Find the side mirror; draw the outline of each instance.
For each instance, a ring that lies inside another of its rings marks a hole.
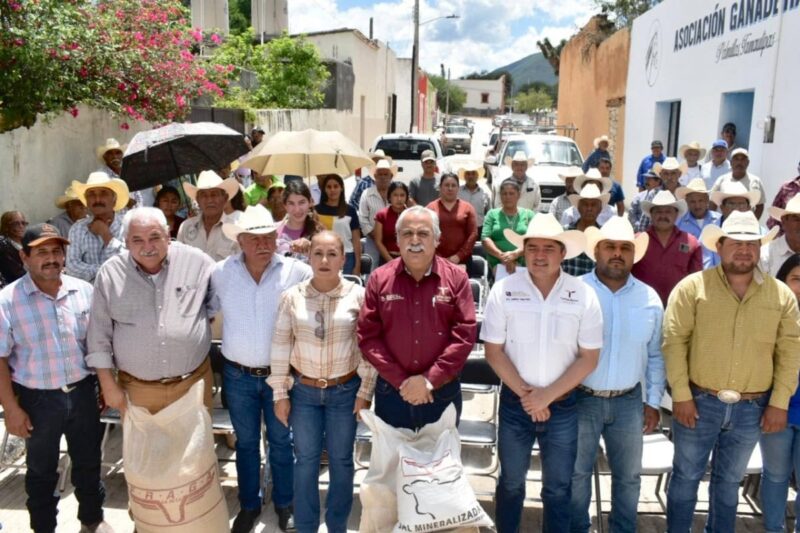
[[[485,163],[489,165],[495,165],[497,164],[497,160],[496,156],[492,155],[485,157]]]
[[[483,142],[482,145],[483,147],[487,147],[488,145],[488,143],[487,142]]]

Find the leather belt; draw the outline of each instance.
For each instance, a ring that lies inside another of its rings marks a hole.
[[[298,372],[296,369],[292,368],[293,373],[301,384],[321,389],[326,389],[329,387],[340,385],[348,382],[357,375],[357,370],[354,370],[342,376],[334,378],[313,378],[305,376]]]
[[[124,371],[120,371],[120,373],[130,377],[133,380],[141,383],[160,384],[164,385],[178,383],[184,381],[197,374],[199,370],[207,364],[207,358],[197,368],[190,372],[178,376],[168,377],[152,380],[144,380]]]
[[[636,386],[627,389],[619,390],[597,390],[578,384],[577,389],[591,396],[601,398],[609,399],[619,397],[627,394],[635,390]]]
[[[724,389],[722,390],[715,390],[702,387],[693,382],[690,382],[690,387],[700,392],[715,396],[722,402],[728,404],[733,404],[743,400],[754,400],[764,397],[769,394],[770,391],[757,392],[753,393],[744,393],[733,390]]]
[[[245,366],[225,358],[225,363],[230,365],[239,370],[253,377],[269,377],[271,374],[271,370],[270,366],[260,367],[251,367]]]

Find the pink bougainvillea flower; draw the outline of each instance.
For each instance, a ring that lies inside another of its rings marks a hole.
[[[120,125],[120,129],[127,130],[130,128],[129,124],[127,123],[123,123]]]
[[[220,44],[222,40],[219,35],[215,34],[212,34],[211,37],[210,36],[212,42],[216,44]]]
[[[200,42],[202,39],[202,32],[198,29],[194,29],[189,32],[192,37],[196,42]]]
[[[69,112],[73,117],[77,117],[79,113],[79,111],[77,107],[72,107],[69,111]]]

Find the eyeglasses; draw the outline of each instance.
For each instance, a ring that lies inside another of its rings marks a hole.
[[[314,331],[315,336],[321,340],[324,340],[325,335],[324,320],[324,315],[321,309],[315,312],[315,319],[318,324]]]

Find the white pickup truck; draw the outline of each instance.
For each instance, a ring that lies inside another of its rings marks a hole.
[[[421,156],[423,151],[430,150],[434,152],[439,170],[444,169],[443,152],[438,138],[434,135],[416,134],[387,134],[376,137],[370,149],[371,153],[381,148],[387,156],[392,157],[393,163],[397,165],[398,169],[395,179],[402,181],[407,184],[414,178],[422,175]]]

